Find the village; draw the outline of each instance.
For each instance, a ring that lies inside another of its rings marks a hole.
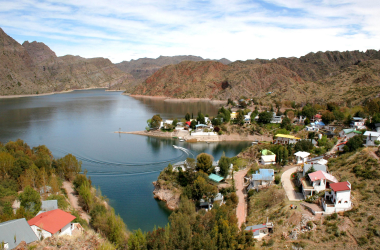
[[[169,189],[166,185],[179,181],[179,185],[185,187],[197,180],[199,190],[189,195],[196,203],[197,209],[208,211],[226,204],[235,204],[238,227],[250,233],[255,240],[264,241],[276,231],[277,225],[268,217],[257,224],[252,224],[247,218],[249,213],[249,198],[272,187],[284,190],[288,201],[285,203],[289,210],[301,211],[303,225],[296,227],[291,233],[281,232],[285,239],[298,239],[295,235],[312,230],[312,226],[309,222],[324,216],[341,215],[357,206],[352,195],[352,183],[329,169],[329,161],[346,152],[353,151],[361,147],[377,148],[380,142],[380,123],[374,123],[371,118],[355,117],[349,118],[349,122],[338,122],[331,118],[328,125],[324,121],[324,115],[317,112],[311,116],[303,115],[295,116],[293,110],[284,115],[278,107],[278,112],[263,110],[250,111],[240,104],[231,109],[221,108],[217,117],[210,118],[199,112],[197,119],[190,118],[188,113],[183,122],[176,119],[163,121],[158,114],[148,121],[149,127],[147,134],[156,131],[181,142],[218,141],[220,136],[230,133],[234,127],[242,127],[253,136],[252,145],[236,157],[230,158],[222,156],[217,162],[209,155],[202,153],[195,159],[189,158],[185,161],[171,164],[161,173],[156,185],[160,188]],[[42,200],[41,208],[37,215],[28,220],[21,218],[0,223],[0,240],[3,249],[15,249],[20,243],[27,244],[51,237],[70,236],[83,233],[84,229],[79,222],[74,222],[76,216],[59,208],[57,200]],[[178,149],[186,151],[186,147],[174,146]],[[367,130],[368,125],[376,129],[376,131]],[[15,215],[19,208],[13,207]],[[239,103],[246,102],[241,99]]]

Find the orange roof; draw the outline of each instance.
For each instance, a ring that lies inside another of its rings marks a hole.
[[[351,188],[350,184],[346,181],[347,182],[332,183],[331,182],[330,187],[333,191],[337,192],[340,191],[344,191],[351,190]]]
[[[28,223],[30,226],[34,225],[51,233],[54,234],[57,232],[69,223],[76,218],[76,217],[70,214],[59,209],[57,209],[46,212],[40,214],[28,221]]]

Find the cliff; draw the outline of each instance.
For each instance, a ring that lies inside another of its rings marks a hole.
[[[173,187],[171,189],[166,187],[165,185],[162,185],[161,180],[160,180],[153,182],[153,184],[155,188],[153,192],[154,196],[154,198],[162,201],[166,202],[167,206],[170,210],[174,210],[178,208],[179,207],[180,197],[180,191],[177,189]]]
[[[109,59],[99,58],[86,59],[78,56],[69,56],[58,57],[46,44],[35,42],[30,43],[26,41],[22,45],[6,34],[0,27],[0,95],[36,94],[74,89],[90,88],[97,87],[104,87],[113,89],[118,88],[122,88],[130,82],[131,76],[117,68]]]

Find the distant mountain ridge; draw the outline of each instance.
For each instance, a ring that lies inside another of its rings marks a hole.
[[[180,63],[184,61],[191,61],[195,62],[202,61],[207,61],[211,59],[204,59],[200,56],[184,55],[178,56],[161,56],[155,59],[151,58],[141,58],[136,60],[124,61],[120,63],[115,64],[119,69],[123,71],[132,75],[133,76],[133,80],[130,85],[130,88],[144,81],[155,72],[161,68],[168,65],[172,65]],[[223,58],[219,60],[211,60],[216,61],[226,64],[232,63],[227,58]]]
[[[0,95],[18,95],[43,93],[75,89],[92,88],[96,87],[115,88],[128,84],[133,77],[117,68],[110,60],[103,58],[97,58],[87,59],[77,56],[73,56],[69,55],[61,57],[57,57],[55,53],[47,46],[43,43],[34,42],[30,43],[26,41],[22,45],[6,34],[0,27]]]
[[[368,50],[366,52],[352,51],[341,52],[333,51],[310,53],[299,58],[281,58],[269,60],[255,59],[257,60],[237,61],[226,65],[213,61],[205,61],[195,62],[185,61],[178,64],[164,67],[159,70],[142,83],[137,85],[131,92],[132,95],[140,95],[163,96],[175,98],[200,98],[223,99],[232,98],[236,99],[241,96],[258,97],[266,99],[289,100],[301,102],[312,101],[361,102],[380,94],[380,51]]]

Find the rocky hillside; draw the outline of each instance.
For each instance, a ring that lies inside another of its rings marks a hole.
[[[69,56],[58,57],[49,47],[42,43],[32,42],[33,43],[25,42],[22,45],[9,36],[0,28],[0,95],[32,94],[77,89],[97,87],[118,88],[129,83],[132,77],[128,74],[120,70],[108,59],[100,58],[85,59],[78,56]]]
[[[150,76],[158,70],[164,66],[177,64],[186,61],[198,62],[208,60],[201,57],[188,55],[189,56],[161,56],[155,59],[151,58],[142,58],[135,60],[128,61],[124,61],[115,65],[121,70],[132,75],[133,79],[129,87],[137,86],[136,85],[146,80]],[[227,65],[232,62],[224,58],[219,60],[214,60],[222,63]]]
[[[380,94],[380,60],[380,51],[369,50],[365,52],[354,51],[340,52],[325,52],[311,53],[300,58],[281,58],[270,60],[261,60],[237,61],[226,65],[213,61],[189,62],[182,62],[176,65],[169,65],[159,70],[142,83],[136,86],[132,93],[136,95],[164,96],[178,98],[208,98],[217,99],[238,98],[243,95],[249,97],[257,97],[270,99],[293,100],[300,102],[309,101],[324,101],[334,99],[338,102],[344,102],[348,101],[361,102],[367,98]]]

